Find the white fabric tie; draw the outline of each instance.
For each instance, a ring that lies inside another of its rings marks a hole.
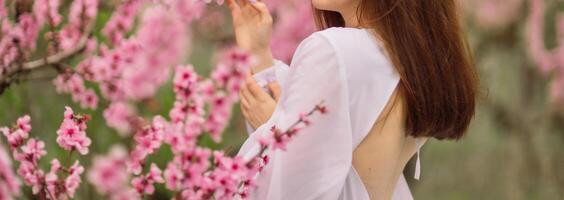
[[[420,138],[416,138],[415,141],[417,148],[417,153],[416,151],[417,157],[416,164],[415,168],[414,179],[419,180],[420,178],[421,171],[420,156],[420,151],[422,144],[420,140]]]

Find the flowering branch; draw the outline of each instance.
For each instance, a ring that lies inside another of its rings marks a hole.
[[[77,151],[83,155],[87,154],[90,143],[90,139],[86,136],[86,123],[90,117],[83,115],[75,115],[70,107],[66,107],[63,123],[58,131],[57,143],[64,149],[69,151],[66,165],[62,166],[58,159],[51,160],[51,168],[49,172],[45,174],[43,170],[39,168],[39,162],[40,158],[46,155],[45,143],[39,139],[29,138],[29,133],[31,130],[31,118],[27,115],[19,118],[13,128],[1,127],[0,130],[3,134],[8,142],[13,158],[20,163],[19,167],[17,171],[18,175],[23,178],[25,184],[32,187],[32,193],[41,199],[51,199],[72,198],[81,182],[80,176],[84,171],[84,167],[81,166],[77,159],[71,166],[71,160],[72,152]],[[15,180],[8,180],[9,183]]]
[[[22,75],[50,65],[58,71],[53,81],[57,92],[67,94],[83,108],[94,110],[98,108],[98,102],[102,97],[106,102],[103,114],[108,126],[115,129],[127,142],[132,141],[132,145],[125,148],[116,144],[107,156],[96,156],[87,174],[88,180],[100,194],[109,199],[140,199],[155,192],[154,184],[163,183],[181,199],[230,199],[242,189],[249,191],[254,176],[260,171],[259,160],[267,157],[261,154],[252,162],[239,157],[229,157],[222,151],[216,151],[200,146],[201,137],[209,137],[218,144],[222,139],[222,132],[227,126],[246,72],[254,59],[246,53],[234,48],[222,48],[218,55],[218,62],[209,79],[199,76],[192,67],[181,62],[191,44],[192,26],[194,20],[201,20],[196,25],[200,34],[210,35],[221,28],[225,17],[218,6],[214,15],[204,15],[211,0],[127,0],[118,2],[109,19],[101,29],[102,36],[107,40],[99,41],[92,37],[100,0],[75,0],[69,3],[70,8],[65,20],[59,12],[63,0],[41,0],[18,2],[18,13],[7,12],[5,0],[0,0],[0,94],[14,82],[25,80],[47,79],[52,76],[23,77]],[[30,116],[21,117],[15,127],[1,129],[7,139],[15,160],[19,162],[17,173],[38,199],[68,199],[73,197],[81,181],[80,176],[87,170],[74,158],[88,154],[91,141],[86,132],[86,122],[91,118],[87,115],[77,115],[67,106],[62,124],[57,131],[56,143],[67,152],[66,157],[51,160],[49,171],[43,171],[37,163],[46,154],[44,142],[34,138],[28,139]],[[161,116],[142,118],[134,103],[153,98],[160,86],[170,80],[169,74],[175,69],[173,83],[176,99],[167,119]],[[277,44],[285,48],[274,48],[285,52],[283,58],[291,54],[298,42],[314,30],[312,26],[306,30],[301,26],[285,23],[274,28],[297,33],[289,38],[287,34],[275,35]],[[147,158],[157,152],[164,145],[172,149],[174,157],[161,169],[157,164],[148,162]],[[36,51],[43,25],[48,25],[47,34],[41,36],[47,39],[47,55],[37,60],[28,59]],[[291,130],[284,132],[287,136],[273,133],[273,141],[292,138],[313,112],[304,114]],[[311,21],[308,6],[300,6],[299,14],[278,16],[280,20],[297,16],[300,21]],[[278,13],[301,4],[291,1],[271,8]],[[7,164],[0,159],[0,176],[10,180],[10,171],[2,170]],[[233,40],[223,36],[207,38],[223,44]],[[0,193],[12,196],[19,195],[19,185],[11,183],[14,193]],[[79,58],[77,66],[66,65],[67,60]],[[222,4],[223,0],[215,0],[216,4]],[[0,185],[0,190],[4,191],[5,186]]]
[[[285,151],[288,142],[299,133],[299,131],[306,127],[311,125],[310,117],[316,113],[325,114],[327,113],[327,108],[323,105],[323,101],[317,105],[313,109],[306,113],[302,113],[297,121],[292,124],[286,131],[282,131],[275,127],[276,126],[271,127],[269,134],[265,136],[259,138],[259,142],[261,146],[259,153],[250,159],[246,164],[248,166],[258,165],[258,173],[268,164],[270,159],[267,154],[269,149],[271,150],[275,150],[279,149]],[[256,174],[247,179],[240,183],[239,187],[240,189],[238,194],[243,198],[247,196],[254,185],[252,181],[256,175]]]
[[[91,20],[86,27],[82,35],[78,41],[76,45],[71,48],[47,57],[23,63],[19,64],[14,64],[4,67],[4,69],[0,71],[0,95],[4,92],[6,88],[10,86],[12,82],[16,80],[14,77],[19,73],[27,72],[33,70],[37,69],[51,65],[55,65],[80,53],[84,50],[94,28],[95,20]]]

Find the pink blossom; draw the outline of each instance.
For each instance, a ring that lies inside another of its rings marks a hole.
[[[6,9],[4,0],[0,0],[0,19],[5,17],[6,15],[7,17],[7,9]]]
[[[179,63],[184,51],[189,44],[187,27],[180,19],[161,5],[156,5],[144,11],[139,30],[135,37],[125,39],[123,35],[127,30],[122,29],[128,29],[139,6],[139,1],[126,1],[118,10],[106,26],[103,31],[116,46],[113,50],[104,51],[99,58],[95,58],[92,62],[85,64],[81,71],[89,72],[91,79],[101,84],[102,93],[105,98],[116,101],[131,100],[139,100],[152,97],[159,87],[166,82],[170,75],[171,67]]]
[[[226,107],[218,106],[218,104],[213,104],[217,106],[211,108],[212,110],[208,116],[208,117],[204,125],[206,129],[211,135],[213,140],[217,142],[221,142],[221,134],[227,125],[228,124],[231,113],[231,107]],[[225,101],[225,99],[221,99],[221,97],[217,99],[215,99],[217,103],[217,101]]]
[[[300,121],[304,123],[306,126],[311,124],[311,122],[307,113],[300,113],[299,117]]]
[[[57,139],[57,143],[64,149],[69,151],[73,150],[77,150],[80,154],[84,155],[88,153],[88,147],[91,143],[91,141],[86,135],[85,131],[87,118],[80,116],[74,115],[72,110],[70,107],[66,107],[65,118],[59,129],[57,132],[58,136]]]
[[[181,188],[181,185],[184,178],[184,174],[175,163],[171,162],[169,163],[168,163],[167,167],[164,172],[164,177],[167,189],[172,190],[177,190]]]
[[[134,138],[138,145],[137,148],[140,149],[148,154],[152,154],[154,151],[160,147],[163,141],[164,137],[164,129],[166,125],[165,121],[162,117],[158,116],[153,119],[153,122],[151,126],[143,129],[135,134]]]
[[[104,117],[108,126],[116,129],[120,135],[125,136],[129,134],[132,129],[132,121],[136,116],[136,112],[134,108],[130,105],[124,102],[113,102],[104,112]]]
[[[222,12],[222,10],[210,9],[206,11],[206,14],[201,17],[196,23],[198,31],[199,32],[203,34],[210,35],[210,37],[219,37],[215,35],[220,35],[225,31],[224,27],[226,22],[225,12]]]
[[[171,122],[176,124],[177,123],[183,123],[185,120],[189,112],[190,108],[190,107],[186,102],[180,101],[175,101],[174,104],[173,108],[170,111],[169,115],[171,119]]]
[[[198,137],[201,132],[196,132],[188,126],[184,126],[181,124],[172,124],[166,132],[165,138],[165,142],[170,145],[171,149],[174,153],[179,153],[190,149],[195,147],[197,142]]]
[[[521,8],[523,4],[523,0],[507,0],[503,1],[493,0],[479,0],[467,4],[473,4],[468,6],[474,6],[473,11],[474,11],[473,15],[478,25],[482,26],[482,27],[491,29],[494,28],[503,28],[517,20],[521,13]]]
[[[21,47],[30,49],[34,49],[36,46],[36,41],[38,37],[39,27],[40,29],[39,24],[33,16],[29,14],[24,14],[18,17],[19,21],[18,26],[20,32],[21,30],[21,35],[20,41]]]
[[[61,29],[58,33],[56,37],[58,41],[59,47],[64,50],[70,50],[74,48],[78,43],[82,35],[84,30],[83,30],[87,23],[94,19],[97,13],[98,0],[74,0],[71,4],[69,13],[68,18],[68,24]]]
[[[271,133],[271,137],[273,137],[272,149],[277,150],[275,149],[280,149],[285,151],[290,138],[289,137],[287,134],[284,134],[280,132],[280,130],[273,128],[270,133]]]
[[[74,0],[71,6],[69,13],[69,17],[70,24],[78,24],[83,23],[83,20],[91,20],[96,16],[98,9],[98,0]]]
[[[274,1],[272,0],[267,3],[271,8],[275,16],[277,16],[270,45],[273,52],[274,57],[287,62],[290,61],[299,43],[308,36],[315,31],[314,20],[312,11],[309,5],[299,1]]]
[[[39,159],[48,153],[45,150],[45,144],[43,141],[37,140],[32,138],[28,140],[26,144],[21,147],[21,152],[22,153],[18,154],[17,159],[22,162],[29,162],[35,165],[37,164]]]
[[[177,66],[175,72],[174,80],[173,81],[174,87],[174,91],[176,95],[177,99],[184,100],[184,101],[189,100],[191,96],[195,94],[196,90],[196,84],[198,80],[198,75],[194,72],[193,67],[194,66]]]
[[[5,127],[1,127],[0,130],[7,139],[8,142],[11,148],[16,148],[24,144],[25,139],[27,139],[29,135],[28,132],[26,132],[20,129],[17,129],[13,131]]]
[[[90,169],[88,173],[88,181],[93,185],[94,185],[97,191],[102,194],[113,194],[119,192],[127,187],[127,182],[129,177],[125,165],[127,157],[127,153],[124,147],[120,146],[113,146],[108,155],[102,156],[97,156],[94,158],[93,165]]]
[[[42,180],[44,176],[44,172],[40,169],[37,168],[37,165],[29,162],[21,162],[17,172],[18,174],[23,180],[25,184],[32,187],[32,193],[35,194],[39,193],[40,190],[43,189]]]
[[[81,182],[81,180],[80,176],[84,171],[84,167],[80,165],[78,159],[69,169],[69,174],[66,178],[64,182],[66,192],[71,198],[75,196],[74,195]]]
[[[79,41],[82,34],[80,30],[76,27],[70,26],[66,26],[66,27],[59,31],[57,37],[58,43],[60,48],[64,50],[70,50],[77,45]]]
[[[170,0],[172,1],[168,1],[168,3],[180,17],[184,22],[185,23],[189,23],[193,21],[195,19],[197,19],[201,17],[205,9],[205,5],[200,1],[192,1],[174,0]]]
[[[62,195],[64,191],[60,191],[61,186],[59,182],[59,178],[57,174],[59,173],[61,169],[61,165],[59,161],[55,159],[51,161],[51,170],[45,176],[45,181],[47,188],[48,192],[52,195],[58,197]]]
[[[19,161],[20,165],[18,169],[18,175],[23,178],[25,184],[32,187],[32,193],[37,194],[43,187],[44,172],[38,168],[38,160],[45,155],[46,155],[46,151],[44,150],[45,144],[41,141],[34,139],[29,139],[25,145],[21,147],[21,153],[14,151],[15,159]]]
[[[35,15],[34,15],[37,20],[38,18],[39,23],[42,24],[46,21],[54,26],[55,26],[59,25],[62,21],[62,16],[59,14],[58,9],[60,5],[60,1],[58,0],[36,0],[34,3],[33,11]]]
[[[143,168],[145,159],[146,159],[147,155],[146,151],[143,151],[145,150],[141,148],[137,148],[130,152],[129,159],[126,165],[128,172],[133,173],[131,174],[137,175],[141,173]]]
[[[97,107],[98,102],[98,98],[94,90],[90,89],[88,90],[86,90],[81,96],[80,100],[80,104],[82,108],[96,109]]]
[[[85,90],[84,81],[80,75],[72,73],[65,73],[58,76],[57,77],[53,82],[56,88],[57,92],[62,93],[69,93],[73,94],[73,95],[82,93]],[[75,99],[75,97],[72,98]]]
[[[0,18],[0,22],[1,28],[0,30],[3,37],[0,38],[0,61],[4,66],[8,66],[13,63],[20,54],[21,53],[19,49],[20,45],[22,41],[26,44],[26,36],[25,36],[21,26],[17,25],[19,24],[14,25],[5,17]],[[0,70],[1,71],[3,70],[3,66]]]
[[[134,18],[140,8],[142,1],[138,0],[130,0],[120,4],[120,5],[113,14],[109,21],[106,24],[102,31],[107,38],[114,44],[119,44],[124,38],[125,33],[129,31],[133,26]]]
[[[134,178],[130,183],[134,186],[138,193],[143,194],[150,194],[154,193],[155,187],[154,189],[154,184],[157,183],[164,183],[164,180],[162,176],[162,172],[158,167],[154,162],[151,166],[150,171],[145,175],[138,177]]]
[[[186,148],[181,152],[177,152],[172,162],[169,163],[164,173],[167,185],[167,188],[171,189],[176,188],[193,188],[199,185],[201,181],[205,178],[203,175],[210,166],[209,160],[211,156],[211,152],[209,149],[205,149],[196,147]]]
[[[13,158],[20,163],[18,168],[17,173],[23,180],[25,184],[32,187],[32,193],[37,194],[43,187],[44,174],[42,170],[38,168],[38,163],[39,159],[47,154],[44,142],[36,139],[28,139],[28,131],[32,130],[30,124],[31,118],[26,115],[17,119],[16,126],[11,130],[6,127],[0,128],[0,130],[7,139],[10,144]],[[8,187],[13,188],[19,185],[4,167],[10,165],[10,163],[4,161],[8,158],[5,152],[1,148],[0,153],[0,179],[5,179],[1,181],[6,181],[6,186],[0,184],[0,192],[1,192]],[[10,191],[12,192],[0,194],[0,197],[4,197],[1,195],[18,194],[17,190]]]
[[[529,31],[528,35],[529,47],[530,53],[532,57],[538,64],[541,71],[546,73],[547,72],[553,70],[555,66],[553,62],[552,57],[546,49],[544,45],[543,36],[543,20],[544,16],[543,11],[544,4],[542,0],[531,0],[530,3],[530,8]]]
[[[169,125],[164,118],[158,116],[154,117],[151,125],[144,128],[135,133],[134,138],[136,144],[133,150],[130,154],[130,158],[127,164],[128,170],[134,174],[138,174],[141,172],[143,164],[147,156],[154,153],[158,149],[160,148],[164,140],[165,135],[165,131]]]
[[[532,58],[537,64],[541,72],[547,73],[551,72],[555,74],[550,86],[551,101],[557,104],[561,103],[564,99],[564,75],[564,19],[563,15],[557,16],[558,42],[559,42],[558,46],[551,50],[546,49],[544,42],[544,19],[545,15],[544,12],[545,8],[544,1],[540,0],[531,0],[529,6],[530,12],[528,36],[529,46],[529,51]]]
[[[136,67],[125,68],[122,75],[122,80],[125,88],[131,88],[125,91],[128,97],[135,99],[142,99],[152,96],[160,85],[164,83],[169,77],[171,67],[178,64],[181,54],[188,45],[187,37],[188,33],[185,25],[161,6],[155,6],[145,11],[142,20],[142,24],[136,38],[143,46],[143,50],[138,58],[134,60]]]
[[[29,133],[31,130],[31,119],[29,115],[25,115],[22,117],[18,118],[16,124],[17,122],[17,127],[23,131]]]
[[[261,146],[266,147],[267,147],[274,142],[274,136],[273,138],[272,134],[268,134],[264,136],[257,135],[255,136],[257,140]]]
[[[82,108],[96,109],[98,102],[98,97],[95,92],[91,89],[87,89],[85,86],[84,80],[82,76],[76,73],[63,73],[58,76],[53,82],[56,87],[57,92],[62,93],[70,93],[74,102],[79,102]]]

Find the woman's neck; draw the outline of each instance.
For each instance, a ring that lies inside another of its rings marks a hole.
[[[361,25],[361,21],[357,12],[356,6],[353,6],[348,9],[345,9],[339,12],[343,18],[345,22],[345,27],[353,28],[366,29],[370,30],[370,33],[375,36],[377,40],[382,41],[383,41],[383,38],[379,35],[375,29],[369,26],[366,26],[362,24]]]
[[[351,6],[350,8],[344,9],[339,12],[343,18],[345,22],[345,27],[356,28],[361,28],[360,24],[359,23],[360,21],[358,17],[357,11],[357,7],[355,6]]]

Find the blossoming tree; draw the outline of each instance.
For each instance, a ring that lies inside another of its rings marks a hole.
[[[466,18],[467,33],[476,64],[481,73],[482,95],[476,121],[474,142],[479,144],[467,146],[468,149],[490,149],[480,161],[486,163],[491,161],[503,163],[504,172],[499,175],[488,176],[488,180],[496,180],[503,184],[496,184],[496,191],[482,194],[474,194],[472,198],[498,198],[492,195],[501,195],[508,199],[525,198],[535,191],[541,195],[532,198],[547,199],[559,198],[563,186],[561,176],[562,150],[550,145],[558,140],[561,147],[564,113],[564,70],[563,66],[564,56],[564,1],[554,0],[460,0],[465,7],[463,11]],[[480,175],[499,170],[484,164]],[[478,161],[469,159],[461,165],[469,165],[467,170],[474,170],[480,167],[469,163]],[[466,176],[455,179],[466,178],[468,183],[477,180]],[[486,144],[498,139],[500,141],[490,145]],[[473,155],[463,155],[470,157],[480,154],[475,152]],[[474,188],[481,187],[475,184]]]
[[[57,93],[66,94],[77,104],[66,107],[56,140],[57,145],[69,153],[64,157],[52,159],[48,172],[41,168],[40,161],[47,153],[44,140],[30,137],[32,119],[27,114],[19,118],[15,125],[0,128],[7,142],[0,150],[0,199],[9,199],[21,195],[19,176],[23,184],[32,188],[31,194],[41,199],[72,199],[82,182],[81,177],[86,171],[88,180],[100,194],[111,199],[138,199],[154,193],[156,183],[162,184],[173,193],[174,199],[230,199],[237,195],[243,197],[254,187],[253,179],[268,160],[265,149],[284,149],[286,144],[301,128],[309,124],[309,116],[327,111],[320,105],[303,114],[298,122],[287,130],[279,130],[273,127],[272,132],[262,141],[263,151],[251,159],[227,156],[223,151],[214,150],[198,144],[201,137],[208,134],[216,143],[222,140],[221,134],[229,121],[233,106],[238,100],[238,91],[253,60],[251,55],[224,44],[217,54],[217,64],[209,78],[198,75],[190,64],[182,61],[191,50],[192,36],[197,30],[213,34],[220,32],[216,29],[225,24],[220,6],[224,1],[180,0],[134,0],[114,1],[82,0],[69,1],[53,0],[19,1],[0,0],[0,94],[42,68],[50,68],[57,73],[52,77]],[[308,30],[291,22],[296,14],[303,20],[311,20],[306,7],[294,1],[272,4],[272,11],[278,18],[276,30],[297,32],[291,35],[281,34],[274,37],[277,57],[289,59],[298,42],[313,31],[313,25]],[[88,154],[93,134],[86,131],[90,115],[74,114],[73,106],[89,110],[103,109],[104,122],[131,143],[114,146],[106,156],[96,156],[87,171],[77,158]],[[160,87],[170,80],[172,72],[175,101],[167,116],[141,116],[135,105],[153,97]],[[147,159],[162,148],[169,148],[173,158],[161,167]],[[99,25],[100,7],[113,10],[108,20]],[[231,36],[218,34],[214,39],[219,43],[230,40]],[[16,161],[16,173],[12,172],[12,159]],[[279,12],[284,9],[295,13]],[[4,150],[11,152],[11,157]]]

